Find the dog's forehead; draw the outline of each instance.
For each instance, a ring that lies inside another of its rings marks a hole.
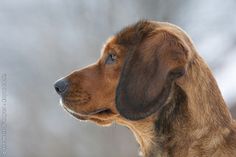
[[[108,39],[104,45],[102,51],[101,50],[101,55],[105,55],[106,56],[107,54],[112,52],[113,53],[119,56],[124,56],[126,54],[127,50],[127,46],[119,44],[117,40],[117,36],[115,35],[113,36],[112,36],[109,38]]]
[[[112,48],[113,50],[116,44],[116,37],[114,36],[109,37],[108,39],[103,46],[101,53],[103,56],[103,54],[107,54]]]
[[[113,48],[117,43],[116,42],[116,36],[112,36],[109,38],[108,39],[105,45],[105,50]]]

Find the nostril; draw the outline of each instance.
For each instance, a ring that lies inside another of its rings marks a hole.
[[[55,86],[55,89],[57,93],[60,93],[61,92],[60,88],[59,88]]]
[[[67,80],[63,79],[59,80],[54,84],[54,87],[57,93],[61,95],[62,94],[63,94],[67,91],[68,85],[68,84]]]

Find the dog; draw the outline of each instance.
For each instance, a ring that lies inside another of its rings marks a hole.
[[[74,72],[56,82],[54,86],[56,91],[61,97],[61,103],[65,110],[78,119],[83,120],[89,120],[103,126],[108,126],[114,122],[127,127],[133,132],[140,147],[143,157],[236,157],[236,123],[232,118],[210,69],[204,61],[199,55],[190,37],[179,27],[169,23],[145,20],[141,20],[134,24],[126,27],[108,39],[103,48],[101,56],[97,62],[82,69]]]

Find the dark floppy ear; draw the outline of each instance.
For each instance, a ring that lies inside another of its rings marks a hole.
[[[116,107],[119,113],[124,117],[131,120],[137,120],[145,118],[161,109],[169,96],[173,82],[178,78],[184,75],[186,70],[186,65],[188,57],[187,49],[183,42],[175,35],[167,31],[163,30],[157,32],[153,35],[146,38],[137,46],[133,52],[129,52],[128,56],[126,58],[121,74],[119,83],[116,92]]]

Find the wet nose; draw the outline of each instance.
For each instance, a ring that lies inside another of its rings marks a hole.
[[[66,92],[68,88],[68,81],[65,79],[61,79],[57,81],[54,85],[54,87],[56,91],[59,95],[61,95],[65,93],[66,93]]]

